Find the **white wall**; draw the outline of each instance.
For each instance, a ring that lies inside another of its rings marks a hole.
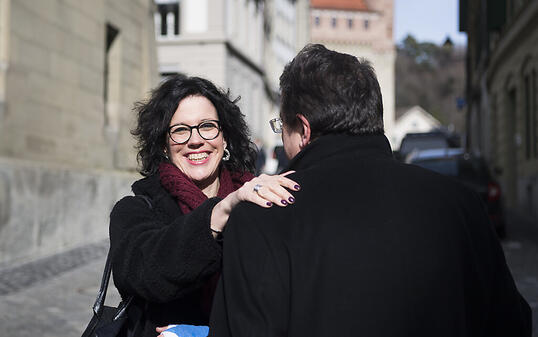
[[[391,136],[392,137],[391,142],[393,144],[393,150],[398,150],[404,136],[408,133],[429,132],[441,125],[441,123],[432,116],[425,116],[426,112],[416,106],[410,109],[395,122]]]

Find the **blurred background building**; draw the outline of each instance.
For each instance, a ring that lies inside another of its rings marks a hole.
[[[327,48],[350,54],[370,61],[376,72],[380,85],[383,98],[385,131],[392,145],[395,145],[393,133],[395,115],[395,65],[396,53],[393,35],[393,11],[394,5],[392,0],[311,0],[311,42],[324,44]]]
[[[142,98],[158,82],[153,20],[154,6],[152,0],[44,1],[0,0],[0,263],[17,262],[44,256],[108,237],[108,217],[111,207],[121,196],[129,193],[129,186],[135,177],[136,159],[130,132],[134,119],[131,110],[134,102]]]
[[[460,0],[460,30],[468,33],[468,50],[466,63],[467,129],[467,146],[469,150],[482,153],[497,170],[501,184],[505,192],[505,201],[508,207],[517,210],[536,221],[538,217],[538,79],[538,1],[528,0],[498,0],[494,1],[472,0]]]
[[[398,150],[402,140],[407,133],[417,133],[421,132],[424,133],[433,131],[441,127],[441,122],[434,117],[420,106],[415,106],[396,110],[396,118],[392,134],[394,143],[393,150]]]
[[[253,138],[259,139],[270,148],[279,140],[270,131],[267,121],[278,115],[278,93],[279,77],[284,67],[308,41],[308,22],[306,18],[309,6],[308,0],[268,0],[264,1],[242,0],[156,0],[155,29],[157,44],[159,71],[161,77],[177,73],[208,78],[224,89],[230,89],[232,98],[240,96],[239,104],[251,128]]]

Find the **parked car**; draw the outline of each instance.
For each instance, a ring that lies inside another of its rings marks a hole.
[[[486,205],[489,217],[496,230],[499,237],[503,239],[506,235],[506,229],[503,209],[502,204],[502,195],[500,186],[492,176],[483,158],[466,153],[460,148],[443,148],[420,151],[416,151],[409,156],[406,162],[425,168],[456,179],[478,193]]]
[[[401,142],[399,150],[395,154],[396,158],[402,161],[406,161],[406,159],[412,152],[430,149],[451,148],[458,148],[460,145],[459,135],[445,131],[438,130],[438,131],[419,133],[409,133],[405,135]]]

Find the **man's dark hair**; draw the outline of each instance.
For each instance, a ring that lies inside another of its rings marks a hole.
[[[313,138],[332,133],[361,134],[378,134],[383,133],[383,109],[381,92],[373,67],[365,60],[360,60],[353,56],[329,50],[320,44],[309,44],[303,48],[293,60],[287,64],[280,78],[281,102],[281,117],[286,125],[295,128],[298,124],[297,114],[303,114],[311,125]]]
[[[230,100],[229,93],[218,89],[213,83],[205,79],[197,77],[189,77],[182,75],[175,75],[166,79],[153,91],[148,101],[137,102],[134,109],[137,114],[137,126],[131,133],[137,138],[138,160],[141,165],[140,173],[145,176],[156,173],[161,162],[166,160],[164,150],[167,146],[169,124],[181,100],[190,96],[203,96],[210,100],[216,109],[224,138],[227,143],[227,148],[230,152],[230,160],[221,162],[228,170],[242,172],[254,172],[254,159],[256,155],[255,145],[249,140],[249,129],[239,108],[235,103],[239,100]]]

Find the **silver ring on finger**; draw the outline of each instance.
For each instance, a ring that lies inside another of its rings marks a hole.
[[[259,193],[260,188],[264,185],[256,184],[253,189],[256,193]]]

